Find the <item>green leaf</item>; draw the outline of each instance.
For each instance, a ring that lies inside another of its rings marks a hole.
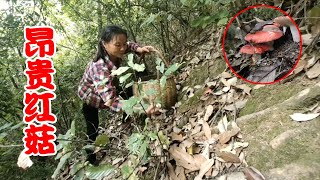
[[[52,176],[53,179],[55,179],[59,173],[62,168],[63,168],[66,163],[66,162],[72,154],[74,152],[68,152],[68,153],[64,155],[61,157],[57,167]]]
[[[109,137],[105,134],[100,134],[102,135],[99,135],[96,139],[94,143],[96,146],[106,146],[110,141]]]
[[[122,108],[128,115],[132,115],[133,113],[133,107],[141,101],[142,97],[138,97],[132,96],[134,97],[131,97],[127,100],[120,100],[121,103],[123,103],[123,107]]]
[[[121,173],[123,177],[123,179],[127,179],[132,173],[133,172],[133,168],[129,167],[131,166],[126,165],[122,167],[121,172]]]
[[[159,15],[160,14],[150,14],[148,19],[145,20],[141,25],[141,27],[148,25],[153,22],[156,20],[154,19],[157,19]]]
[[[18,128],[24,125],[24,122],[21,122],[11,127],[10,130],[13,130]]]
[[[133,73],[129,73],[125,75],[120,77],[119,80],[119,81],[121,84],[125,82],[132,74]]]
[[[133,54],[131,52],[129,55],[128,53],[128,57],[129,63],[130,61],[133,62]]]
[[[88,144],[84,146],[83,145],[82,149],[87,150],[92,150],[92,152],[95,148],[95,146],[91,144]]]
[[[8,134],[6,132],[2,132],[0,135],[0,140],[4,139]]]
[[[159,67],[162,61],[159,57],[156,57],[156,63]]]
[[[166,70],[165,75],[168,76],[169,76],[173,73],[178,70],[178,68],[182,65],[178,63],[176,63],[172,65]]]
[[[173,17],[170,13],[167,18],[168,21],[171,21]]]
[[[76,174],[77,174],[78,171],[83,168],[86,164],[82,162],[76,162],[76,163],[72,165],[70,172],[70,173],[72,176]]]
[[[143,143],[143,141],[145,137],[143,134],[137,133],[135,133],[131,135],[128,140],[128,147],[129,151],[133,154],[140,154],[140,152],[139,151]]]
[[[154,89],[149,89],[145,91],[145,93],[147,96],[151,96],[156,94],[158,92]]]
[[[127,88],[131,87],[134,83],[134,81],[129,82],[131,83],[126,84],[125,88]]]
[[[143,142],[139,149],[139,154],[138,154],[141,159],[145,154],[147,150],[148,144],[146,141],[143,141]]]
[[[117,75],[118,76],[122,74],[128,70],[129,69],[131,68],[129,67],[120,67],[116,70],[113,70],[111,74],[113,75]]]
[[[101,165],[97,166],[99,167],[92,166],[88,167],[85,174],[86,174],[87,178],[92,179],[103,179],[105,177],[111,176],[115,171],[114,167],[112,165],[108,164],[105,164]]]
[[[153,141],[157,139],[158,137],[156,133],[154,132],[149,132],[148,137]]]
[[[189,5],[188,1],[190,0],[181,0],[179,1],[183,4],[181,5],[188,6]]]
[[[78,171],[74,177],[74,180],[83,180],[85,175],[85,171],[86,170],[82,169]]]
[[[219,20],[217,24],[218,26],[222,26],[226,24],[227,24],[228,20],[228,18],[223,18]]]
[[[9,127],[13,124],[12,121],[11,123],[7,123],[0,127],[0,131]]]
[[[75,121],[73,120],[71,124],[70,130],[71,134],[69,135],[74,136],[75,134]]]
[[[161,88],[164,88],[166,84],[166,81],[167,77],[166,76],[162,76],[160,80],[160,84]]]
[[[158,134],[160,140],[162,144],[164,144],[168,146],[170,145],[170,142],[167,136],[164,135],[162,131],[159,131]]]
[[[141,65],[137,64],[134,64],[132,68],[136,71],[141,72],[143,72],[145,69],[145,64],[139,64]]]

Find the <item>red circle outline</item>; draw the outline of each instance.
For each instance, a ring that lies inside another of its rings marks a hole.
[[[274,6],[262,4],[260,4],[256,5],[250,6],[238,12],[230,21],[227,25],[224,31],[222,42],[222,49],[225,61],[233,73],[238,77],[243,80],[252,84],[273,84],[279,82],[289,76],[294,70],[298,64],[298,63],[300,60],[302,53],[302,38],[300,30],[298,26],[291,16],[287,15],[289,14],[279,8]],[[289,17],[290,19],[294,24],[298,30],[300,37],[300,52],[298,56],[298,58],[293,68],[285,75],[279,79],[275,81],[271,82],[267,82],[263,83],[259,82],[255,82],[248,80],[237,74],[230,64],[228,60],[227,55],[225,51],[225,40],[227,33],[228,30],[231,24],[236,18],[238,16],[246,11],[257,7],[264,7],[271,8],[277,10],[281,12],[285,15]]]

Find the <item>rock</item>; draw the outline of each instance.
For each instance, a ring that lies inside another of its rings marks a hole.
[[[289,138],[293,137],[299,134],[300,132],[301,134],[301,129],[295,128],[297,129],[291,129],[284,132],[279,135],[270,142],[271,147],[274,149],[278,148],[281,145]]]
[[[316,173],[317,173],[319,169],[320,168],[315,166],[309,165],[311,166],[307,166],[300,164],[293,163],[286,165],[282,168],[277,168],[271,169],[267,175],[267,179],[272,180],[291,180],[310,179],[316,179]],[[313,177],[315,178],[310,178]]]

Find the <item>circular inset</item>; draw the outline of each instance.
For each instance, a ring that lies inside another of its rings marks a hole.
[[[227,25],[225,29],[222,41],[222,48],[225,60],[232,71],[240,78],[253,84],[272,84],[280,81],[287,77],[294,69],[297,65],[302,53],[302,39],[300,31],[294,20],[285,12],[277,7],[266,5],[255,5],[245,9],[236,14]]]

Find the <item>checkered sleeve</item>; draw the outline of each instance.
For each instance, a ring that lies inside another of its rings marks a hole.
[[[137,43],[131,42],[127,42],[127,47],[128,45],[127,49],[127,53],[134,52],[136,52],[137,48],[141,46]]]
[[[109,70],[103,66],[103,63],[97,63],[95,67],[93,69],[94,85],[97,92],[102,99],[106,106],[107,106],[112,110],[116,112],[120,111],[122,107],[122,103],[120,102],[119,98],[116,93],[116,89],[113,85],[112,82],[112,78],[111,74]]]

